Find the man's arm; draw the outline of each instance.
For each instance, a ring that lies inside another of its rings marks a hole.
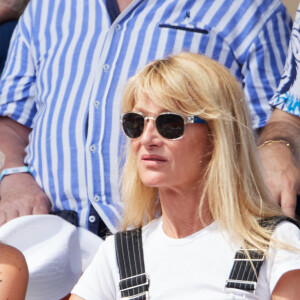
[[[9,175],[3,177],[0,183],[0,225],[12,219],[22,215],[39,214],[47,214],[50,210],[50,202],[46,195],[39,186],[34,179],[29,173],[18,173]],[[28,136],[31,130],[7,117],[0,117],[0,172],[4,169],[22,166],[24,165],[25,148],[28,143]]]
[[[275,109],[267,125],[264,129],[259,137],[259,151],[267,177],[267,183],[272,194],[275,199],[281,206],[284,211],[290,216],[294,217],[297,201],[297,194],[300,195],[300,117],[288,113],[278,109]]]

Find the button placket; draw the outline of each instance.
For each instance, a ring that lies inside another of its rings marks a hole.
[[[89,148],[90,150],[90,151],[94,153],[96,150],[96,145],[92,144],[92,146],[91,144]]]
[[[94,198],[93,198],[95,202],[99,202],[100,200],[100,196],[96,194],[95,196],[94,194]]]
[[[104,72],[107,72],[108,71],[110,67],[109,64],[104,64],[103,67]]]
[[[94,223],[96,221],[96,217],[94,215],[90,215],[92,216],[89,216],[89,222]]]

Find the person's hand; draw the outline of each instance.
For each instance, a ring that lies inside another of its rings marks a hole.
[[[27,173],[19,173],[5,176],[4,176],[0,184],[0,225],[5,223],[12,219],[16,218],[20,216],[36,214],[48,214],[50,211],[50,202],[47,196],[39,186],[31,175]]]
[[[260,155],[266,175],[266,181],[271,193],[276,201],[279,203],[283,211],[289,216],[294,217],[297,203],[297,194],[300,194],[300,166],[296,161],[291,150],[285,144],[274,143],[273,144],[264,146],[259,149]]]

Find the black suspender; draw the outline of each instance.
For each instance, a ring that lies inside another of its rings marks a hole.
[[[257,281],[260,270],[265,258],[263,252],[259,251],[255,249],[248,249],[249,258],[246,254],[246,251],[242,248],[236,253],[235,257],[234,262],[229,278],[226,282],[226,288],[233,288],[253,292],[256,290]],[[266,218],[262,220],[260,224],[264,227],[269,227],[273,231],[278,224],[283,221],[287,221],[291,222],[300,227],[298,222],[290,218],[282,216],[283,217],[276,217]]]
[[[229,278],[226,282],[226,288],[233,288],[248,291],[254,292],[256,289],[257,280],[259,272],[264,260],[264,256],[262,252],[255,250],[248,250],[248,252],[250,259],[247,257],[245,250],[241,249],[237,252],[236,252],[232,269]],[[253,266],[256,270],[254,272]],[[251,261],[253,265],[252,268]]]
[[[148,298],[149,282],[147,275],[145,271],[143,251],[142,240],[142,229],[138,228],[130,231],[120,232],[115,235],[117,261],[120,273],[120,281],[119,285],[121,293],[122,299],[127,299],[144,300]],[[263,253],[255,249],[248,249],[249,259],[244,249],[240,249],[235,256],[234,263],[229,278],[226,282],[225,287],[230,288],[238,289],[251,292],[255,292],[259,273],[265,257],[264,257]],[[268,227],[272,230],[282,221],[289,221],[300,227],[299,222],[287,217],[274,217],[261,220],[261,226]]]
[[[134,230],[116,233],[115,237],[117,260],[119,268],[120,274],[120,281],[119,285],[121,293],[122,299],[127,299],[144,300],[148,298],[149,281],[145,271],[143,251],[142,240],[142,230],[143,229],[139,228]]]

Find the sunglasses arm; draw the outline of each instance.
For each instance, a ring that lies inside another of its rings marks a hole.
[[[197,116],[188,116],[187,119],[187,123],[194,123],[205,124],[206,122],[206,121],[202,119]]]

